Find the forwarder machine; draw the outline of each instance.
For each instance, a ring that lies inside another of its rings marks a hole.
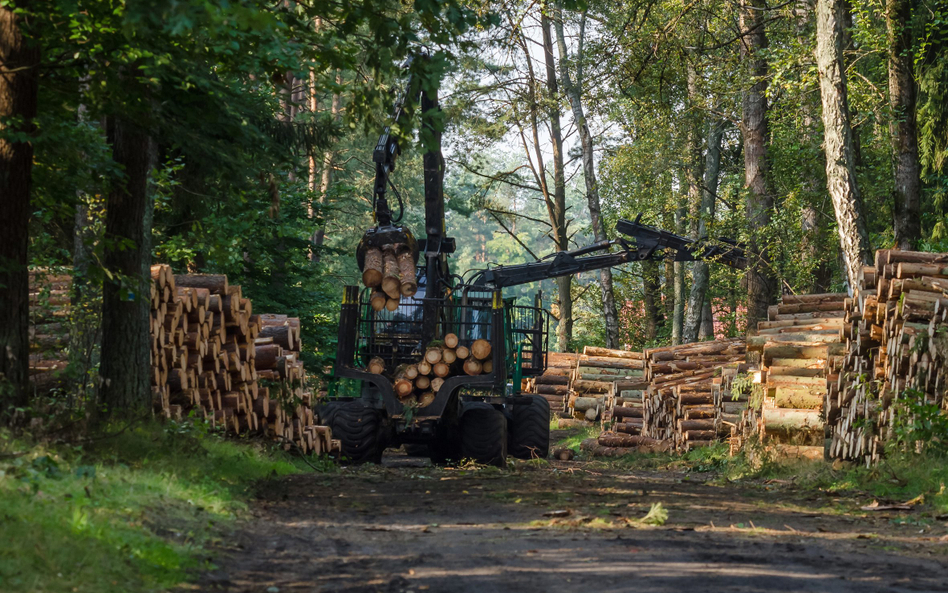
[[[416,239],[409,229],[399,225],[405,206],[389,179],[399,153],[399,143],[391,127],[385,128],[373,153],[376,170],[373,205],[376,225],[367,231],[357,249],[357,261],[363,269],[368,250],[398,243],[409,251],[415,263],[417,290],[412,297],[402,297],[395,310],[376,310],[370,303],[371,289],[346,285],[342,301],[334,377],[361,381],[360,396],[330,400],[318,410],[341,443],[343,458],[352,463],[379,462],[385,448],[406,445],[406,449],[426,452],[436,464],[467,458],[484,464],[504,465],[508,454],[520,458],[547,457],[549,448],[550,407],[545,398],[521,393],[521,378],[541,375],[546,367],[550,314],[543,309],[539,291],[529,306],[503,296],[503,288],[664,256],[663,249],[674,251],[676,261],[711,259],[741,268],[747,264],[741,246],[726,240],[698,242],[642,224],[638,221],[620,220],[615,227],[620,237],[571,251],[561,251],[534,262],[471,271],[467,280],[450,272],[449,257],[456,249],[456,239],[446,236],[441,136],[436,124],[438,110],[437,91],[424,91],[409,78],[407,89],[395,106],[394,124],[406,129],[408,101],[421,106],[421,123],[428,140],[424,148],[425,238]],[[471,375],[461,372],[445,378],[430,402],[406,404],[395,395],[392,370],[418,362],[429,346],[450,334],[456,336],[460,345],[470,347],[475,340],[487,340],[491,346],[489,372]],[[372,359],[381,359],[390,373],[373,373],[366,369]],[[399,203],[399,215],[394,217],[387,198],[390,186]]]

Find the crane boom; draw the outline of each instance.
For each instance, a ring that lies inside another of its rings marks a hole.
[[[479,271],[470,282],[470,286],[496,289],[529,283],[555,277],[611,267],[625,263],[662,257],[664,249],[675,250],[675,261],[693,261],[702,260],[715,261],[737,268],[746,268],[747,260],[742,246],[729,239],[719,239],[713,242],[705,240],[698,241],[640,223],[641,214],[633,221],[621,219],[616,223],[616,231],[625,236],[618,239],[600,242],[574,250],[557,252],[535,262],[498,267]],[[614,246],[620,247],[618,252],[608,252]]]

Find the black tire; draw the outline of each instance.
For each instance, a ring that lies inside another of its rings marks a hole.
[[[505,467],[507,451],[507,421],[503,414],[485,402],[470,402],[465,405],[460,419],[461,457],[472,459],[478,463]]]
[[[341,440],[341,454],[344,462],[355,464],[380,463],[383,449],[381,434],[381,415],[378,410],[364,406],[360,401],[338,402],[327,404],[325,412],[321,412],[321,418],[332,429],[332,437]]]
[[[549,454],[550,428],[551,415],[549,402],[545,398],[533,396],[530,405],[517,405],[513,407],[510,435],[509,452],[512,456],[520,459],[547,458]]]

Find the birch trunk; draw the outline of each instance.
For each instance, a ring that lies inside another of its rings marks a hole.
[[[707,297],[710,275],[709,262],[696,261],[693,270],[693,281],[683,332],[683,342],[688,343],[714,334],[710,303]],[[697,236],[700,240],[707,238],[707,226],[714,216],[720,164],[720,151],[725,125],[725,121],[719,121],[710,125],[707,143],[707,151],[705,156]],[[705,324],[705,316],[709,318]],[[708,323],[711,328],[709,332]]]
[[[582,102],[583,90],[581,72],[578,72],[575,82],[571,77],[569,69],[569,57],[566,45],[562,16],[562,2],[557,2],[555,10],[555,19],[554,23],[559,54],[559,66],[562,85],[569,101],[574,121],[580,135],[584,178],[593,235],[596,242],[603,241],[607,238],[602,225],[600,199],[595,171],[593,139],[589,130]],[[618,348],[618,317],[614,295],[612,273],[610,268],[602,268],[599,273],[606,337],[606,348]],[[582,51],[585,25],[585,13],[581,16],[579,47],[576,57],[577,69],[584,59]]]
[[[841,0],[818,0],[816,7],[817,31],[816,58],[819,72],[824,130],[824,145],[826,164],[827,187],[834,206],[840,240],[849,286],[856,287],[861,266],[872,261],[865,216],[855,176],[853,148],[845,76],[842,66],[841,21]]]
[[[568,237],[566,232],[565,211],[565,178],[562,135],[559,109],[557,99],[559,95],[554,57],[550,18],[544,14],[541,19],[546,74],[547,100],[553,158],[553,190],[552,194],[554,227],[556,228],[554,237],[558,251],[568,250]],[[572,338],[572,306],[571,285],[572,275],[557,278],[560,318],[557,328],[558,347],[561,352],[567,352]]]

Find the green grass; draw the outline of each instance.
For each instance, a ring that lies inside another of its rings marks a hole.
[[[580,451],[580,444],[584,439],[598,437],[602,429],[598,426],[590,426],[574,429],[570,429],[570,433],[566,438],[562,439],[556,443],[555,447],[564,447],[569,448],[579,453]]]
[[[49,447],[13,439],[9,434],[0,433],[0,590],[7,592],[130,592],[163,590],[183,582],[198,569],[209,566],[209,546],[219,540],[246,509],[245,502],[262,480],[303,470],[302,462],[285,454],[245,442],[225,440],[183,424],[148,424],[85,445]]]
[[[948,458],[942,455],[929,454],[892,453],[871,469],[863,466],[835,465],[819,460],[766,460],[754,470],[740,457],[736,458],[727,465],[726,474],[729,479],[758,478],[787,480],[798,486],[817,489],[839,494],[856,493],[869,497],[891,500],[906,501],[919,497],[937,513],[948,513]]]

